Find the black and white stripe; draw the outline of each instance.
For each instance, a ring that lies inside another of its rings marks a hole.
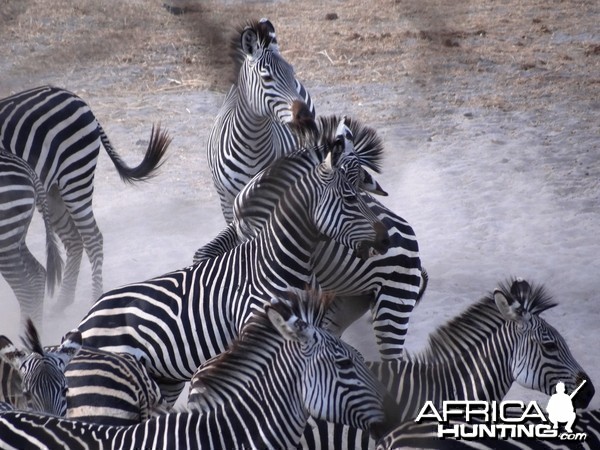
[[[318,245],[313,256],[313,268],[318,280],[324,289],[335,291],[337,295],[335,325],[339,333],[371,308],[373,327],[382,359],[393,359],[401,357],[411,312],[425,290],[427,275],[421,265],[418,245],[415,234],[409,223],[388,209],[365,192],[362,196],[387,229],[390,236],[390,245],[387,253],[364,260],[356,257],[351,250],[331,241],[326,241]],[[270,212],[276,203],[277,194],[263,198],[262,205],[255,217],[246,217],[244,228],[240,228],[238,223],[234,223],[214,240],[195,254],[194,261],[213,257],[220,254],[253,235],[256,229],[260,229],[268,219]],[[348,141],[353,142],[354,151],[361,164],[374,170],[379,170],[383,143],[374,130],[353,119],[349,118],[345,120]],[[318,118],[317,123],[317,140],[322,143],[336,140],[342,119],[335,116]],[[360,182],[357,186],[375,193],[382,193],[381,189],[372,179],[366,170],[362,169],[358,178]],[[245,170],[251,173],[269,164],[271,160],[247,157]],[[228,204],[227,210],[232,209],[234,222],[239,215],[236,210],[243,206],[244,195],[239,195]],[[220,130],[220,137],[226,140],[227,132],[218,121],[212,130],[215,134]],[[227,171],[212,167],[213,175],[227,180]],[[226,149],[221,149],[221,157],[225,162],[231,157]],[[226,214],[226,220],[231,223],[230,216]]]
[[[56,286],[60,283],[63,263],[61,259],[57,241],[52,229],[48,208],[46,191],[35,172],[20,157],[4,151],[0,142],[0,272],[14,292],[20,307],[21,327],[24,331],[26,319],[31,319],[40,330],[42,326],[44,300],[46,289],[51,296]],[[26,236],[37,205],[42,215],[46,232],[46,269],[40,264],[27,247]]]
[[[258,21],[252,21],[238,31],[232,44],[237,79],[227,95],[210,132],[207,156],[215,187],[219,195],[224,216],[228,224],[233,218],[231,208],[236,195],[251,178],[268,165],[296,148],[297,140],[294,131],[313,130],[315,126],[314,119],[314,109],[309,94],[295,76],[293,68],[281,55],[273,25],[266,18]]]
[[[147,151],[141,163],[133,169],[127,166],[113,148],[105,133],[87,104],[73,93],[56,87],[44,86],[19,93],[0,100],[0,142],[6,150],[24,159],[37,174],[49,195],[49,206],[55,230],[67,249],[67,260],[58,305],[65,306],[73,302],[82,254],[85,249],[92,266],[92,293],[94,301],[102,292],[103,237],[97,226],[92,209],[92,197],[95,168],[101,145],[105,148],[122,179],[128,182],[133,182],[151,177],[157,169],[170,141],[167,135],[158,129],[153,129]]]
[[[523,279],[515,279],[503,284],[491,295],[485,297],[431,335],[428,348],[422,353],[397,362],[367,363],[394,398],[399,407],[395,417],[399,423],[416,417],[427,400],[439,405],[445,400],[466,400],[499,401],[504,398],[513,383],[551,395],[558,381],[564,382],[569,393],[585,379],[586,383],[576,398],[578,407],[585,408],[594,394],[594,388],[589,377],[575,359],[562,335],[539,315],[555,305],[542,286],[533,286]],[[374,448],[376,444],[360,431],[324,422],[310,423],[303,437],[304,447],[345,449]]]
[[[327,153],[324,147],[301,150],[280,160],[259,175],[261,181],[253,185],[253,192],[245,206],[249,216],[253,214],[254,198],[259,205],[261,198],[283,182],[287,184],[267,225],[252,239],[218,257],[142,282],[115,289],[104,294],[79,325],[86,345],[110,351],[130,353],[142,360],[151,375],[158,381],[166,400],[173,403],[187,380],[204,361],[223,352],[239,333],[244,323],[273,296],[292,288],[302,288],[313,281],[310,258],[321,235],[325,235],[367,257],[372,247],[385,252],[388,237],[387,232],[338,167],[344,164],[345,155],[341,146],[335,145]]]
[[[63,416],[67,408],[67,383],[64,371],[68,363],[81,350],[81,333],[76,330],[68,333],[59,347],[52,351],[46,351],[42,348],[37,331],[30,319],[27,323],[27,332],[23,342],[27,345],[25,350],[19,349],[5,336],[0,336],[0,358],[2,362],[0,373],[3,379],[2,385],[1,400],[18,409],[42,412],[58,416]]]
[[[239,337],[227,352],[206,363],[194,377],[190,399],[198,411],[168,414],[134,426],[124,427],[102,426],[32,414],[8,412],[0,415],[0,447],[7,449],[40,448],[65,449],[162,449],[166,450],[191,449],[293,448],[297,444],[307,419],[310,415],[377,431],[386,419],[383,409],[383,389],[364,364],[358,352],[318,326],[328,301],[318,295],[301,293],[271,301],[245,325]],[[313,392],[320,395],[307,395]]]

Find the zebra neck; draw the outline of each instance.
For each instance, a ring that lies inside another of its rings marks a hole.
[[[270,116],[261,116],[254,113],[254,108],[248,105],[247,100],[237,92],[231,91],[232,95],[236,95],[238,101],[232,103],[233,110],[231,116],[230,130],[234,134],[231,143],[231,151],[235,151],[239,155],[245,155],[252,154],[252,161],[261,161],[257,166],[257,172],[279,158],[290,152],[295,148],[296,140],[289,128]]]
[[[306,357],[302,355],[299,343],[289,343],[281,336],[275,336],[271,333],[257,333],[254,329],[252,334],[246,334],[243,338],[246,342],[235,344],[228,353],[201,368],[194,377],[192,381],[190,400],[200,411],[216,424],[227,420],[230,430],[241,442],[237,442],[236,448],[294,448],[299,441],[309,417],[309,413],[304,406],[302,390],[302,378],[306,368]]]

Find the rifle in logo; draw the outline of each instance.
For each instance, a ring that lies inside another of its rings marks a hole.
[[[580,385],[568,396],[565,392],[565,384],[562,382],[558,382],[556,386],[556,393],[551,396],[548,402],[546,409],[548,413],[548,418],[553,425],[553,429],[557,429],[559,422],[563,423],[567,422],[565,428],[567,432],[572,433],[572,426],[576,418],[575,412],[572,403],[572,399],[586,382],[585,378]]]

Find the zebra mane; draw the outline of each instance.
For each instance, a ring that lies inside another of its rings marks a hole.
[[[269,362],[265,355],[274,351],[265,349],[265,346],[275,349],[284,342],[284,339],[271,323],[265,310],[261,309],[255,313],[242,329],[239,336],[226,351],[210,359],[201,366],[192,379],[192,386],[196,391],[199,387],[210,396],[210,391],[214,388],[221,389],[224,378],[234,374],[239,377],[242,372],[246,372],[250,376],[257,372],[259,366],[266,369]],[[286,305],[291,313],[309,325],[319,327],[326,311],[329,307],[333,299],[333,293],[323,293],[317,289],[308,287],[303,290],[297,289],[287,291],[286,298],[277,299]],[[211,398],[202,398],[209,403]],[[258,357],[253,359],[253,355]]]
[[[26,333],[25,337],[22,337],[22,341],[26,348],[31,352],[36,353],[40,355],[44,355],[45,351],[41,343],[40,339],[39,334],[32,320],[28,317],[26,324]]]
[[[277,48],[277,39],[272,24],[268,20],[262,19],[258,20],[254,19],[248,21],[237,27],[235,32],[230,41],[230,55],[233,62],[232,83],[236,85],[238,81],[237,77],[245,60],[246,56],[241,46],[241,37],[244,31],[251,28],[256,34],[260,45],[265,48],[273,45]]]
[[[495,331],[502,327],[506,322],[497,308],[492,294],[490,293],[432,333],[429,337],[428,348],[417,354],[407,355],[407,359],[412,362],[425,363],[423,364],[445,362],[454,356],[460,356],[460,353],[473,350],[473,345],[483,345]],[[533,315],[537,315],[556,305],[543,286],[524,284],[530,288],[516,292],[514,288],[518,279],[514,278],[502,283],[498,287],[507,298],[517,301],[521,304],[524,312],[528,312]]]
[[[381,168],[384,146],[382,140],[374,129],[366,125],[359,120],[351,117],[346,117],[346,126],[352,131],[353,139],[354,151],[361,165],[371,169],[377,173],[381,173]],[[337,137],[337,128],[342,119],[340,116],[334,115],[328,116],[318,116],[317,123],[318,132],[316,136],[311,139],[318,141],[312,145],[324,145],[331,149]],[[306,140],[300,144],[310,143],[311,134],[307,137],[303,136]]]

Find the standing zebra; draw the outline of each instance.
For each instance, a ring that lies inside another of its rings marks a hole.
[[[222,210],[228,224],[232,219],[231,206],[237,194],[255,174],[296,147],[298,140],[293,132],[315,131],[314,109],[308,92],[295,77],[293,68],[280,54],[274,27],[268,19],[249,22],[239,30],[231,45],[237,79],[228,93],[210,132],[207,156],[216,189],[220,198]]]
[[[220,256],[153,279],[112,290],[102,296],[79,325],[86,345],[106,350],[131,353],[143,361],[151,375],[158,381],[166,401],[173,403],[186,382],[205,360],[223,352],[239,333],[244,323],[272,297],[291,288],[301,288],[312,282],[311,255],[321,235],[340,242],[366,258],[372,251],[385,252],[389,238],[386,231],[338,167],[344,165],[343,145],[336,144],[330,149],[316,147],[298,151],[280,160],[258,175],[260,182],[253,185],[253,194],[248,196],[245,207],[251,217],[255,204],[259,207],[262,196],[273,191],[274,187],[287,183],[267,225],[253,238]],[[327,150],[327,155],[321,164],[312,163],[312,170],[305,170],[306,161],[316,161]]]
[[[5,336],[0,336],[0,359],[12,367],[17,375],[1,381],[4,396],[3,401],[18,409],[28,410],[63,416],[67,408],[66,394],[67,390],[67,384],[64,372],[66,366],[69,362],[81,349],[81,333],[76,330],[68,333],[65,337],[62,344],[56,350],[47,352],[42,348],[38,333],[32,321],[27,321],[25,343],[27,348],[27,352],[16,348],[12,342]]]
[[[152,130],[149,145],[143,160],[137,167],[129,168],[115,151],[99,123],[87,104],[73,93],[56,87],[44,86],[16,94],[0,101],[0,142],[6,150],[24,159],[37,174],[49,195],[49,207],[55,230],[65,246],[67,254],[66,266],[58,304],[64,307],[73,302],[83,249],[85,249],[92,266],[93,290],[93,301],[102,294],[103,239],[93,215],[92,200],[94,174],[101,144],[105,149],[122,179],[131,182],[148,179],[155,173],[170,142],[169,136],[158,128]]]
[[[404,220],[367,194],[363,194],[364,199],[385,226],[390,236],[390,245],[388,253],[364,260],[356,257],[351,250],[330,240],[320,243],[313,256],[313,269],[323,289],[336,291],[336,326],[339,333],[371,308],[375,336],[383,359],[395,359],[401,356],[411,312],[425,290],[428,275],[421,266],[418,244],[412,227]],[[244,217],[245,229],[240,229],[236,223],[221,233],[217,239],[196,253],[194,261],[222,253],[250,236],[268,220],[269,213],[275,205],[277,196],[264,197],[262,208],[257,210],[256,217]],[[355,120],[348,119],[346,129],[359,161],[367,167],[378,171],[383,147],[382,142],[374,130]],[[332,116],[317,120],[319,132],[317,138],[321,142],[332,142],[339,133],[340,118]],[[254,173],[270,162],[256,158],[246,160],[246,173]],[[239,195],[234,202],[229,204],[228,209],[233,211],[234,222],[239,216],[235,210],[243,207],[244,195]],[[359,179],[363,182],[358,185],[362,188],[370,185],[372,192],[382,193],[375,184],[364,184],[371,176],[363,169]],[[227,173],[218,167],[210,167],[215,178],[227,179]],[[225,150],[221,150],[223,160],[227,160],[229,156]],[[218,120],[212,132],[217,133],[220,125]],[[227,130],[221,130],[223,140]],[[230,215],[226,214],[226,220],[230,221]]]
[[[24,331],[27,318],[31,319],[38,328],[42,327],[43,305],[46,287],[50,296],[61,279],[62,263],[56,239],[52,229],[45,190],[37,175],[23,159],[4,151],[0,142],[0,272],[15,293],[20,307],[21,327]],[[46,231],[46,270],[29,251],[26,242],[27,232],[36,207],[41,211]]]
[[[9,412],[0,415],[0,448],[33,449],[38,448],[104,450],[109,449],[196,450],[204,448],[212,450],[263,448],[282,449],[295,447],[309,415],[377,431],[386,419],[383,408],[383,389],[364,364],[358,352],[318,326],[328,301],[320,297],[300,294],[296,298],[272,300],[247,323],[237,339],[225,353],[205,363],[195,375],[191,397],[200,411],[172,413],[129,427],[102,426],[33,414]]]
[[[418,355],[398,361],[371,362],[367,364],[395,399],[399,407],[396,416],[398,422],[403,422],[415,417],[428,399],[438,406],[445,400],[463,400],[502,401],[514,381],[524,387],[551,394],[557,382],[564,381],[570,391],[586,379],[586,383],[576,398],[576,407],[585,408],[594,396],[594,388],[589,377],[576,361],[561,334],[539,315],[555,305],[543,287],[532,285],[521,279],[514,279],[501,285],[492,295],[485,297],[430,336],[428,348]],[[304,448],[366,449],[375,447],[375,442],[359,430],[323,422],[309,423],[303,438]]]

